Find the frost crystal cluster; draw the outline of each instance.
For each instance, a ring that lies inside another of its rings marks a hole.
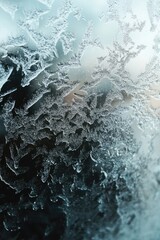
[[[160,240],[160,79],[160,0],[50,0],[0,0],[0,240],[7,240]]]

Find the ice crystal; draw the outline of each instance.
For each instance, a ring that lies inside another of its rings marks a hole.
[[[45,239],[84,240],[88,239],[99,240],[123,240],[160,239],[159,222],[160,218],[159,209],[160,179],[159,156],[160,135],[158,130],[160,126],[160,85],[159,81],[160,71],[159,48],[159,0],[149,1],[114,0],[70,1],[47,0],[9,1],[0,0],[0,27],[1,31],[0,42],[0,190],[0,239],[33,240]]]

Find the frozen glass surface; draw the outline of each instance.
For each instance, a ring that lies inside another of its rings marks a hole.
[[[0,0],[0,240],[39,240],[43,239],[64,240],[160,240],[160,79],[160,0],[154,0],[48,0]]]

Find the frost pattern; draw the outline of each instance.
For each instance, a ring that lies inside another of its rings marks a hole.
[[[160,83],[159,79],[160,73],[159,45],[160,41],[159,30],[159,0],[149,1],[113,0],[87,1],[68,1],[48,0],[8,1],[0,0],[1,27],[2,31],[0,39],[0,177],[0,239],[34,240],[44,239],[107,240],[142,240],[160,240],[160,234],[159,222],[160,218],[159,211],[160,177],[159,156],[160,135],[158,130],[160,126]]]

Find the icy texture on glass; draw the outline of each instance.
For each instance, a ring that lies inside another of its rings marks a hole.
[[[71,1],[53,0],[0,0],[0,240],[39,240],[43,239],[80,240],[160,240],[160,235],[160,79],[160,0],[75,0]]]

